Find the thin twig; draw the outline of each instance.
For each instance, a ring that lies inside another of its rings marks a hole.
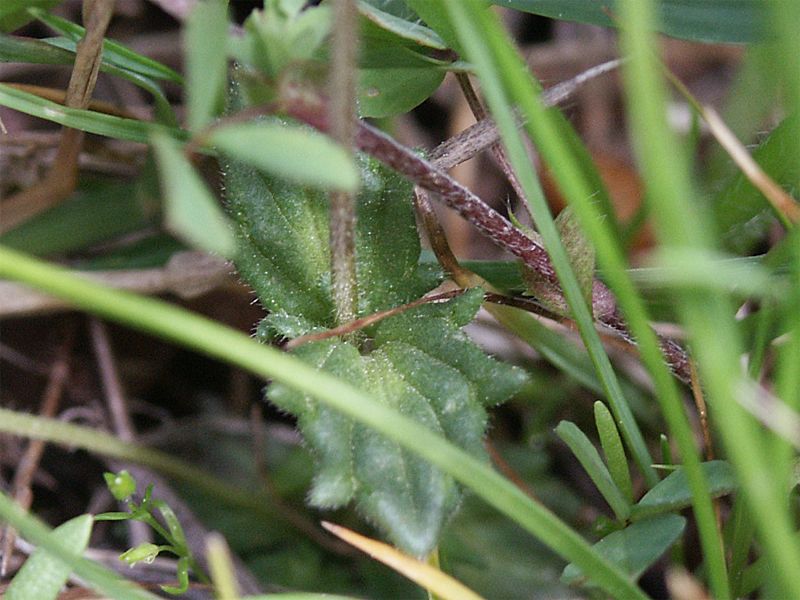
[[[440,169],[449,169],[471,158],[487,148],[500,141],[500,134],[493,119],[484,119],[439,145],[430,153],[430,158]],[[585,83],[601,75],[615,70],[621,63],[622,59],[616,59],[598,65],[587,70],[575,77],[549,88],[542,93],[542,101],[547,106],[555,106],[572,96]],[[518,124],[521,128],[525,124],[520,119]]]
[[[47,209],[57,204],[71,193],[77,184],[78,160],[84,136],[83,132],[76,129],[64,128],[60,140],[57,156],[52,168],[41,182],[17,194],[2,203],[3,219],[0,223],[0,233],[7,231]],[[114,0],[83,0],[83,19],[86,31],[76,48],[75,61],[65,99],[65,105],[71,108],[85,109],[89,105],[101,64],[103,40],[114,10]]]
[[[95,356],[97,360],[105,397],[111,419],[113,429],[116,435],[124,441],[131,442],[135,440],[135,431],[129,413],[125,396],[116,366],[106,327],[103,322],[96,318],[92,317],[89,322],[90,333]]]
[[[92,317],[89,322],[90,335],[95,356],[97,361],[103,389],[103,393],[114,433],[123,441],[134,442],[137,437],[127,407],[127,402],[120,379],[105,325],[99,319]],[[132,547],[145,543],[152,543],[153,539],[151,528],[145,523],[134,519],[126,522],[129,534],[129,541]],[[116,461],[111,461],[114,469],[119,470],[123,465],[117,466]]]
[[[358,47],[358,12],[354,0],[333,0],[332,58],[329,85],[330,100],[329,107],[329,121],[331,125],[331,136],[351,155],[356,129],[356,95],[355,88],[356,58]],[[356,318],[358,305],[355,247],[356,216],[355,195],[351,192],[336,190],[329,192],[329,220],[332,288],[333,301],[339,323],[346,323]]]
[[[308,334],[290,340],[283,348],[290,350],[306,343],[328,339],[332,337],[345,336],[369,326],[387,318],[417,307],[426,304],[442,302],[449,300],[463,293],[465,289],[459,289],[446,292],[425,296],[409,303],[371,314],[365,317],[354,320],[331,329],[320,332]]]
[[[493,143],[489,149],[507,180],[511,185],[518,198],[522,201],[522,206],[527,207],[526,195],[518,178],[508,159],[504,147],[499,143]],[[461,89],[469,107],[478,122],[487,119],[487,114],[471,82],[468,74],[459,72],[456,76]]]
[[[69,361],[73,346],[74,336],[70,327],[64,342],[60,346],[50,369],[50,374],[39,411],[40,417],[51,418],[55,416],[66,384],[69,377]],[[11,487],[14,500],[26,510],[30,507],[32,500],[31,484],[44,450],[46,442],[42,440],[31,440],[17,467]],[[16,532],[8,525],[4,530],[1,549],[2,557],[0,561],[0,578],[5,576],[14,548]]]

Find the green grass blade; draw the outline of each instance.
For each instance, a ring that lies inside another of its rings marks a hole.
[[[166,80],[179,84],[183,84],[183,79],[180,74],[160,63],[138,53],[115,41],[106,39],[103,44],[103,60],[109,64],[134,72],[149,78]],[[28,12],[59,33],[76,43],[85,36],[85,30],[82,26],[37,8],[31,8]]]
[[[121,600],[153,600],[157,597],[127,581],[109,569],[82,557],[53,536],[52,531],[40,521],[27,513],[17,504],[4,494],[0,493],[0,520],[12,526],[28,541],[44,549],[50,554],[70,566],[71,570],[104,595]]]
[[[702,544],[711,572],[714,591],[721,597],[727,596],[727,581],[725,577],[725,564],[713,509],[693,438],[675,382],[666,368],[657,340],[650,327],[643,304],[626,272],[626,263],[616,240],[603,223],[591,201],[593,189],[587,185],[564,137],[558,134],[558,120],[551,116],[537,97],[538,89],[527,73],[527,69],[503,34],[497,20],[489,13],[480,9],[477,2],[449,2],[452,13],[460,16],[458,30],[465,32],[464,45],[469,37],[484,38],[482,43],[475,42],[475,51],[483,53],[493,49],[505,81],[528,120],[527,129],[554,174],[580,220],[585,232],[592,240],[607,281],[614,292],[632,331],[638,342],[642,360],[653,377],[664,414],[681,451],[692,489]],[[636,430],[625,400],[619,392],[619,384],[596,336],[584,316],[578,322],[599,374],[606,385],[609,404],[637,464],[643,469],[643,452],[632,440]],[[504,114],[511,114],[510,107],[501,105],[493,110],[499,126],[504,122],[506,144],[518,134]],[[538,207],[534,210],[543,238],[547,239],[538,213],[546,214],[546,207]],[[488,56],[488,64],[483,67],[486,75],[493,76],[495,65]],[[555,265],[560,254],[550,243],[546,243]],[[525,165],[523,151],[517,140],[520,156],[518,165]],[[484,80],[484,92],[489,94],[493,88]],[[566,293],[570,286],[561,278]],[[471,57],[480,71],[476,57]]]
[[[149,122],[103,114],[93,111],[70,108],[0,83],[0,105],[65,126],[100,135],[117,139],[146,143],[153,133],[162,131],[180,139],[188,137],[186,133],[178,129]]]
[[[793,525],[785,509],[785,477],[772,475],[775,465],[768,454],[763,434],[737,401],[742,389],[743,374],[739,362],[741,343],[736,333],[733,307],[725,296],[717,293],[692,291],[678,294],[680,311],[693,337],[693,345],[707,392],[712,415],[741,483],[758,526],[764,550],[773,563],[777,593],[785,597],[800,597],[800,572],[795,568],[800,562],[800,550],[793,535]],[[626,0],[619,3],[621,21],[626,25],[621,34],[623,51],[631,56],[624,66],[626,88],[635,144],[649,188],[653,219],[660,239],[671,247],[708,248],[712,247],[711,228],[689,180],[690,166],[666,122],[666,95],[651,33],[654,23],[654,7],[650,0]],[[730,595],[720,570],[723,566],[709,563],[709,573],[715,594],[720,597]]]
[[[514,121],[514,103],[506,90],[513,88],[506,79],[523,79],[522,64],[505,35],[480,2],[445,0],[455,27],[470,61],[474,63],[481,80],[482,89],[500,130],[510,160],[527,195],[538,229],[563,289],[564,294],[604,389],[607,398],[633,456],[650,487],[659,480],[652,466],[653,461],[594,326],[594,322],[537,180],[531,168],[523,140]],[[535,109],[525,105],[529,126],[546,124],[549,118],[540,103]],[[540,144],[547,139],[557,142],[558,133],[552,128],[535,137]],[[527,85],[532,85],[531,79],[527,78]],[[591,191],[584,196],[591,197]]]
[[[543,506],[533,501],[521,490],[487,466],[430,431],[340,380],[320,372],[294,358],[275,349],[259,344],[244,334],[161,301],[114,290],[77,278],[65,270],[0,247],[0,276],[25,282],[68,301],[80,308],[157,335],[240,367],[262,377],[278,381],[310,395],[402,445],[456,478],[491,505],[534,535],[554,551],[592,575],[594,582],[613,597],[644,598],[643,593],[617,568],[592,550],[584,539]]]

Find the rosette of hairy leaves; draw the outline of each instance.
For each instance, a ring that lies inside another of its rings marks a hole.
[[[447,302],[419,306],[370,326],[358,337],[307,343],[294,351],[298,357],[357,386],[477,456],[485,456],[482,441],[486,423],[485,407],[504,401],[521,386],[524,373],[487,356],[460,331],[481,305],[482,291],[473,290]],[[421,557],[435,546],[442,528],[457,507],[461,492],[453,478],[415,457],[389,440],[285,386],[275,384],[268,389],[269,400],[297,417],[303,436],[315,454],[317,466],[309,502],[318,507],[338,507],[354,501],[361,513],[383,530],[402,549]],[[322,192],[287,184],[238,165],[231,165],[226,171],[227,204],[235,222],[240,246],[237,267],[269,313],[258,329],[264,338],[294,337],[335,326],[330,288],[327,201]],[[357,199],[358,220],[356,246],[359,317],[414,301],[435,286],[440,278],[438,271],[419,263],[420,246],[411,205],[409,183],[377,164],[362,160],[362,190]]]

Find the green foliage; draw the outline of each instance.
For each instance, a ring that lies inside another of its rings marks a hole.
[[[636,579],[666,551],[680,536],[686,526],[686,519],[678,515],[669,514],[637,522],[620,531],[613,532],[594,545],[594,549],[622,568],[632,579]],[[573,585],[579,582],[588,583],[585,574],[578,568],[573,565],[568,565],[562,575],[562,580]]]
[[[680,510],[691,504],[692,492],[688,485],[686,473],[683,468],[678,468],[642,497],[633,510],[633,519],[640,519],[650,515]],[[717,460],[703,463],[702,468],[705,477],[708,482],[709,492],[712,497],[718,497],[734,492],[737,486],[729,462]]]
[[[322,189],[337,189],[354,192],[359,186],[358,171],[349,155],[329,138],[307,128],[280,122],[257,122],[253,123],[225,125],[214,129],[210,136],[211,143],[228,156],[242,162],[252,165],[269,174],[287,179],[297,184],[313,186]],[[315,166],[313,170],[308,168],[309,163]]]
[[[161,176],[163,195],[165,199],[165,225],[173,233],[193,246],[227,257],[233,256],[235,252],[235,241],[227,220],[218,203],[180,149],[179,145],[171,138],[156,134],[152,141]]]
[[[189,130],[196,131],[207,125],[222,107],[223,101],[223,92],[227,78],[227,34],[228,24],[226,3],[221,0],[213,0],[200,3],[192,12],[187,22],[185,36],[185,54],[187,76],[186,90]]]
[[[385,117],[403,113],[413,109],[432,94],[439,86],[448,70],[459,65],[433,57],[431,50],[444,50],[447,46],[437,33],[420,22],[419,17],[402,2],[386,2],[379,0],[359,1],[359,10],[361,14],[361,45],[359,63],[359,111],[362,117]]]
[[[708,42],[753,42],[763,38],[767,30],[767,12],[765,3],[760,0],[656,0],[659,11],[659,30],[671,36]],[[599,3],[594,0],[491,0],[494,4],[560,19],[576,21],[609,27],[619,26],[619,0]]]
[[[169,594],[178,595],[186,593],[189,585],[189,570],[191,569],[200,580],[207,582],[208,578],[199,567],[188,546],[184,532],[173,510],[166,502],[152,497],[153,485],[147,487],[140,503],[135,500],[137,484],[134,478],[126,471],[115,473],[104,473],[107,486],[116,499],[126,503],[129,512],[111,512],[99,514],[93,518],[97,521],[119,521],[132,520],[144,522],[168,543],[159,545],[148,542],[144,542],[123,552],[118,558],[132,568],[139,562],[151,563],[162,552],[169,552],[178,557],[176,568],[178,586],[160,585],[161,589]]]
[[[55,600],[72,572],[71,566],[53,556],[44,549],[39,548],[35,551],[15,576],[5,591],[4,596],[7,600],[26,600],[35,598],[39,600]],[[65,522],[54,529],[50,535],[54,540],[78,553],[82,553],[86,548],[88,544],[93,522],[91,515],[83,515]]]
[[[597,428],[606,461],[611,477],[618,488],[629,503],[633,502],[633,489],[627,460],[620,436],[612,415],[604,404],[598,401],[594,405],[594,414]]]
[[[749,181],[743,173],[737,171],[716,195],[712,204],[719,231],[723,233],[723,242],[726,248],[740,254],[746,254],[752,251],[765,237],[770,227],[775,225],[777,219],[773,210],[761,193]],[[796,114],[786,119],[774,129],[770,133],[752,153],[754,159],[768,175],[791,192],[797,193],[797,186],[800,179],[800,163],[793,151],[794,143],[794,133],[799,119]]]
[[[555,428],[556,433],[568,446],[579,461],[612,509],[617,519],[623,521],[629,517],[631,508],[630,503],[617,485],[596,449],[586,436],[574,423],[563,421]]]
[[[793,417],[798,407],[798,258],[796,231],[758,259],[728,256],[752,252],[781,223],[743,174],[707,178],[708,204],[693,187],[692,145],[676,139],[664,120],[665,97],[650,30],[690,39],[743,42],[775,36],[784,56],[795,56],[797,6],[753,0],[619,0],[602,6],[594,0],[495,0],[495,4],[571,20],[619,27],[625,55],[627,106],[656,227],[665,246],[645,269],[628,270],[606,193],[581,141],[558,112],[541,105],[540,90],[483,0],[366,0],[359,2],[358,108],[362,117],[388,117],[407,112],[432,95],[448,71],[474,71],[523,187],[560,283],[507,263],[462,263],[502,289],[531,293],[542,306],[575,319],[589,355],[560,331],[508,306],[490,308],[499,322],[531,346],[559,372],[543,371],[526,387],[533,396],[551,395],[550,406],[535,405],[534,431],[550,430],[551,415],[580,410],[571,395],[605,395],[593,408],[603,456],[577,426],[565,420],[556,428],[613,510],[595,546],[544,507],[577,524],[579,499],[535,468],[521,474],[543,503],[536,503],[489,468],[483,445],[488,408],[516,393],[525,379],[521,371],[487,357],[462,332],[484,300],[481,289],[470,290],[448,301],[417,306],[366,327],[283,353],[163,303],[109,291],[0,247],[0,273],[55,293],[89,310],[158,334],[271,379],[268,399],[297,418],[316,465],[300,450],[278,468],[278,493],[327,509],[351,504],[399,547],[422,556],[441,541],[442,564],[478,587],[512,596],[520,587],[565,596],[565,584],[602,588],[611,597],[640,597],[634,581],[680,537],[686,524],[677,512],[692,507],[701,542],[703,566],[697,572],[716,597],[744,596],[772,577],[770,593],[796,598],[800,582],[794,568],[799,551],[788,490],[796,481],[795,451],[742,407],[760,410],[769,402]],[[339,326],[331,294],[327,190],[357,191],[356,262],[359,318],[417,300],[442,280],[437,266],[421,255],[407,181],[364,157],[354,159],[322,134],[277,116],[246,121],[234,110],[279,111],[293,92],[323,105],[329,57],[330,3],[309,7],[304,0],[269,0],[232,36],[224,1],[200,2],[185,28],[187,130],[181,129],[160,85],[164,81],[183,86],[181,75],[111,40],[105,40],[101,71],[132,82],[152,94],[156,123],[71,109],[0,83],[0,105],[91,133],[151,144],[155,156],[136,182],[85,184],[74,198],[1,237],[6,245],[37,254],[68,254],[142,228],[163,212],[168,230],[188,244],[231,257],[269,314],[258,327],[262,341],[295,338]],[[290,530],[266,495],[253,490],[254,472],[242,447],[204,449],[228,467],[226,483],[160,453],[78,427],[1,409],[0,429],[149,463],[221,501],[197,500],[262,573],[281,585],[350,592],[355,584],[315,546]],[[0,495],[0,515],[40,548],[9,587],[8,597],[53,597],[72,571],[111,597],[148,597],[67,548],[82,549],[92,523],[82,516],[51,533]],[[726,460],[701,463],[681,395],[666,367],[649,323],[653,309],[684,325]],[[799,76],[795,62],[772,60],[769,75],[788,99],[776,112],[775,90],[757,88],[759,111],[738,111],[752,120],[769,113],[790,115],[752,152],[764,170],[792,194],[797,186]],[[0,32],[36,17],[62,37],[38,41],[0,33],[0,61],[63,65],[71,63],[84,29],[47,11],[56,2],[7,0],[0,7]],[[130,548],[123,556],[131,566],[167,550],[178,557],[176,594],[187,589],[190,569],[199,574],[174,513],[147,490],[139,503],[131,478],[108,474],[109,487],[130,509],[98,518],[145,520],[167,541]],[[612,289],[653,385],[643,389],[619,378],[595,330],[591,306],[596,274]],[[163,235],[72,264],[93,266],[163,264],[179,242]],[[532,139],[571,206],[558,219],[551,219],[523,145]],[[230,224],[186,152],[217,154],[224,164]],[[360,565],[357,572],[376,597],[407,589],[385,581],[385,571]],[[720,539],[711,499],[737,492],[724,540]],[[242,105],[221,117],[230,60]],[[514,520],[506,523],[462,495],[462,483]],[[662,462],[676,469],[660,481],[649,453],[660,443]],[[540,451],[517,445],[517,468],[540,458]],[[163,210],[154,201],[155,166],[163,188]],[[744,299],[752,314],[737,322],[734,308]],[[535,534],[555,555],[524,537],[518,525]],[[634,487],[627,454],[642,473]],[[742,349],[750,350],[748,369],[741,369]],[[781,56],[765,45],[758,54]],[[738,124],[753,132],[761,123]]]
[[[367,332],[370,340],[330,341],[305,344],[293,353],[304,361],[354,384],[477,456],[484,456],[482,441],[486,422],[485,407],[502,402],[522,384],[522,373],[492,360],[471,344],[459,328],[469,322],[483,300],[481,290],[474,290],[447,303],[424,305],[378,323]],[[361,511],[388,533],[393,542],[416,555],[424,555],[436,545],[440,530],[458,504],[460,493],[450,477],[377,434],[288,387],[272,385],[268,397],[281,408],[297,416],[305,438],[314,450],[319,465],[309,500],[318,507],[338,507],[354,500]],[[267,178],[239,164],[229,166],[226,176],[229,209],[236,222],[241,248],[237,266],[270,313],[259,329],[269,336],[294,337],[334,326],[329,276],[330,260],[327,242],[327,201],[320,193]],[[436,273],[419,263],[419,241],[409,200],[410,188],[402,179],[373,162],[363,161],[363,188],[358,197],[358,223],[356,246],[360,317],[413,301],[436,284]]]

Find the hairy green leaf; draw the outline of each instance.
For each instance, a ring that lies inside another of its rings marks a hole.
[[[482,442],[486,421],[485,406],[502,402],[522,385],[523,373],[489,358],[459,329],[471,320],[484,298],[481,290],[473,290],[447,302],[425,304],[374,324],[357,339],[334,339],[302,345],[294,353],[304,361],[345,380],[427,426],[477,456],[484,457]],[[309,396],[276,383],[268,391],[269,398],[280,408],[296,415],[305,439],[316,455],[317,469],[309,501],[319,507],[338,507],[354,501],[363,514],[382,529],[395,544],[419,557],[435,547],[440,531],[459,503],[460,491],[453,479],[383,436],[316,402]],[[294,337],[335,325],[330,288],[327,202],[323,193],[278,182],[240,165],[230,165],[226,174],[229,208],[236,222],[240,248],[237,266],[270,313],[259,328],[264,335]],[[420,245],[411,208],[409,184],[375,162],[362,161],[362,190],[357,199],[356,265],[359,295],[359,317],[414,301],[437,284],[438,272],[419,263]]]

